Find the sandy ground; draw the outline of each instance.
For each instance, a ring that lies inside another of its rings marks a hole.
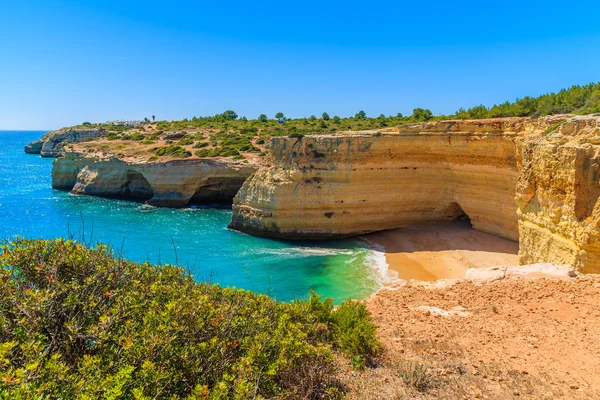
[[[566,274],[561,278],[508,277],[490,282],[474,282],[463,279],[432,285],[415,280],[385,287],[366,300],[384,347],[384,354],[371,367],[355,372],[350,365],[342,365],[339,375],[351,399],[470,399],[474,398],[503,399],[600,399],[600,275],[572,276]],[[403,279],[434,280],[438,278],[462,278],[466,269],[499,265],[517,265],[517,243],[474,231],[466,224],[425,224],[368,235],[367,239],[385,247],[388,264]]]
[[[379,327],[379,334],[387,351],[380,366],[353,373],[347,368],[344,378],[351,390],[350,398],[363,399],[437,398],[544,399],[565,398],[600,399],[600,276],[588,276],[563,280],[514,278],[479,284],[463,281],[442,289],[428,289],[416,283],[393,289],[382,290],[367,300],[367,305]],[[426,383],[419,391],[414,381]]]
[[[518,243],[481,232],[473,230],[467,221],[454,222],[421,224],[371,234],[363,236],[369,241],[384,247],[386,259],[389,266],[390,278],[394,277],[406,280],[414,279],[429,281],[446,278],[463,278],[467,269],[505,265],[518,265]]]

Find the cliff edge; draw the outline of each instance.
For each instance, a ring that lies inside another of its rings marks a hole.
[[[574,265],[584,272],[600,272],[600,248],[598,229],[600,217],[598,159],[600,140],[600,116],[555,115],[541,118],[511,118],[430,122],[372,131],[307,136],[300,138],[277,137],[271,140],[271,151],[265,164],[241,188],[234,200],[231,228],[257,235],[284,238],[338,238],[393,228],[415,223],[469,218],[475,229],[520,242],[520,259],[522,263],[550,262]]]
[[[108,153],[81,153],[71,149],[53,161],[52,186],[57,189],[69,190],[74,194],[146,200],[148,204],[158,206],[177,207],[184,206],[191,202],[231,202],[244,181],[257,169],[241,162],[211,159],[169,160],[148,162],[144,159],[124,159]]]
[[[105,130],[100,128],[64,128],[46,133],[40,140],[32,142],[25,146],[24,151],[29,154],[39,154],[43,157],[56,157],[61,156],[64,146],[70,143],[75,143],[97,139],[105,134]]]

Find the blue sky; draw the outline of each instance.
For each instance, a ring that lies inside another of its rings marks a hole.
[[[600,81],[600,1],[509,1],[495,2],[453,1],[405,2],[397,1],[343,2],[311,1],[294,2],[112,1],[0,1],[0,129],[51,129],[88,121],[141,118],[156,115],[158,119],[173,119],[214,114],[230,108],[250,118],[265,113],[271,116],[280,111],[291,117],[318,115],[325,111],[332,115],[348,116],[363,108],[369,115],[409,113],[416,107],[430,108],[435,114],[450,113],[462,106],[489,105],[527,95],[536,95],[577,84]]]

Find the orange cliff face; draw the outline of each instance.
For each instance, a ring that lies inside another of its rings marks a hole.
[[[544,261],[574,265],[583,273],[600,273],[600,204],[599,200],[600,190],[599,157],[600,149],[600,115],[582,117],[575,117],[569,120],[547,135],[524,141],[519,150],[519,165],[520,175],[517,183],[516,200],[519,222],[520,246],[520,260],[522,264]]]
[[[539,118],[511,118],[469,121],[446,121],[417,124],[377,131],[272,139],[268,165],[262,167],[243,184],[234,201],[231,228],[257,235],[286,238],[324,238],[345,237],[422,222],[452,220],[466,213],[475,229],[520,242],[520,258],[522,263],[549,262],[573,264],[586,272],[600,272],[600,246],[597,233],[600,205],[596,206],[600,193],[597,158],[600,131],[599,116],[575,117],[562,115]]]

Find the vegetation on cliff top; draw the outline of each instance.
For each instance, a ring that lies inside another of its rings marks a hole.
[[[435,116],[430,109],[416,108],[409,117],[401,115],[370,117],[362,109],[350,117],[331,116],[325,111],[320,118],[313,115],[307,118],[287,118],[282,111],[277,113],[271,119],[263,113],[251,121],[231,110],[212,116],[170,121],[147,122],[135,127],[118,125],[100,124],[94,125],[107,131],[106,139],[116,141],[112,144],[103,144],[100,150],[115,150],[119,154],[140,156],[155,159],[159,157],[177,158],[198,157],[232,157],[236,159],[255,158],[266,154],[268,138],[277,136],[300,137],[311,134],[334,133],[340,131],[350,131],[367,130],[433,120],[460,119],[476,119],[498,117],[520,117],[529,116],[534,118],[546,115],[566,113],[586,114],[600,112],[600,83],[594,83],[582,86],[573,86],[555,93],[550,93],[535,97],[527,97],[489,107],[481,105],[466,109],[459,109],[455,114]]]
[[[281,303],[263,295],[196,282],[180,268],[167,265],[136,264],[117,257],[104,245],[91,248],[70,240],[39,240],[17,239],[0,246],[0,398],[31,398],[222,399],[273,398],[334,398],[340,395],[341,389],[334,377],[334,352],[350,357],[358,367],[380,350],[374,327],[363,303],[345,302],[335,309],[330,299],[322,301],[315,293],[307,300]]]
[[[474,119],[504,117],[519,117],[528,116],[537,117],[547,115],[572,113],[579,114],[583,114],[600,113],[600,82],[581,86],[576,85],[569,88],[560,90],[558,93],[549,93],[536,97],[525,97],[514,102],[507,102],[489,107],[481,105],[466,109],[461,108],[454,114],[447,117],[449,118],[466,119]]]

